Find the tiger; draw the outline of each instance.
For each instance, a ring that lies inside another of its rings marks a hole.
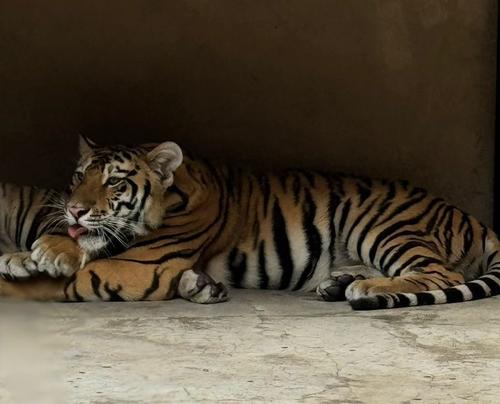
[[[0,260],[0,297],[56,301],[115,301],[166,300],[179,297],[201,304],[224,302],[229,296],[227,287],[314,292],[325,301],[347,301],[354,310],[372,310],[469,301],[500,294],[500,243],[494,232],[469,214],[407,181],[395,181],[296,169],[264,173],[212,162],[196,156],[170,141],[158,144],[101,146],[81,136],[79,159],[67,194],[21,187],[13,198],[3,191],[1,205],[1,249],[6,248]],[[48,228],[50,215],[54,215],[56,231]],[[35,204],[44,208],[36,212]],[[57,203],[44,203],[56,199]]]

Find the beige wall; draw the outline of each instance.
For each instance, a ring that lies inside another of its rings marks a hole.
[[[0,3],[0,174],[3,179],[27,183],[59,185],[66,180],[74,154],[76,132],[81,131],[103,142],[173,139],[207,156],[268,167],[299,166],[348,171],[375,176],[405,177],[446,197],[489,222],[491,215],[495,65],[496,0],[287,0],[266,0],[70,1],[56,0],[40,2],[18,0]]]

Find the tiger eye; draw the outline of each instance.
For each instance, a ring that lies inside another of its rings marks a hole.
[[[122,178],[116,177],[112,177],[107,180],[107,185],[111,186],[115,186],[122,182]]]

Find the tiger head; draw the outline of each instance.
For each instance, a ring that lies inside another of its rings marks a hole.
[[[109,253],[120,245],[125,247],[132,238],[145,234],[161,225],[165,208],[162,204],[167,190],[173,184],[175,171],[183,162],[183,155],[179,146],[172,142],[165,142],[155,146],[148,145],[135,147],[118,146],[108,147],[99,147],[85,137],[80,137],[80,159],[74,173],[70,190],[70,194],[64,207],[64,215],[68,225],[68,234],[77,241],[84,252],[89,256],[94,257]]]

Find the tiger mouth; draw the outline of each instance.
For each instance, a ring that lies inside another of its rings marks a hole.
[[[89,233],[89,229],[85,227],[78,224],[74,224],[68,228],[68,232],[69,236],[75,240],[78,240],[80,237]]]

